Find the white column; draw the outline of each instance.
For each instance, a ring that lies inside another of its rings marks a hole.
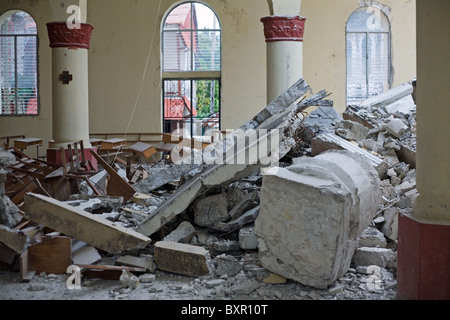
[[[306,18],[298,16],[269,16],[261,19],[264,25],[264,30],[267,46],[267,103],[271,102],[284,92],[303,76],[303,38],[305,22]]]
[[[53,85],[53,139],[55,142],[55,147],[66,146],[71,143],[82,140],[85,147],[90,147],[89,140],[89,104],[88,81],[88,52],[91,35],[93,28],[90,24],[80,24],[79,28],[70,29],[66,22],[53,22],[47,24],[50,41],[50,45],[53,49],[52,51]]]

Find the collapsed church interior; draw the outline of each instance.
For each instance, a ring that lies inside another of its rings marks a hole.
[[[198,300],[450,300],[450,170],[446,164],[450,156],[450,148],[445,146],[450,129],[447,124],[450,76],[449,43],[444,40],[450,30],[450,2],[443,0],[195,0],[10,0],[0,2],[0,300],[57,300]]]

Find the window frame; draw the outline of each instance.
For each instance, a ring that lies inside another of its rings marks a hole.
[[[14,88],[15,93],[14,102],[15,113],[3,113],[3,107],[0,100],[0,117],[35,117],[40,115],[40,92],[39,69],[39,38],[38,29],[36,21],[31,14],[23,10],[9,10],[0,15],[0,25],[5,20],[14,15],[18,13],[24,13],[31,17],[36,26],[36,33],[32,33],[28,34],[24,33],[10,34],[0,34],[0,39],[5,38],[13,38],[14,44],[14,77],[15,81]],[[20,37],[35,38],[35,69],[34,71],[36,75],[36,113],[17,113],[18,103],[18,92],[20,88],[18,85],[18,61],[17,57],[18,55],[18,51],[17,44]],[[2,58],[0,55],[0,59]]]
[[[345,36],[346,46],[345,44],[346,67],[346,104],[349,105],[349,94],[348,90],[349,86],[349,82],[348,65],[349,65],[348,54],[349,49],[348,44],[348,38],[350,34],[365,34],[366,38],[366,51],[365,68],[366,72],[365,76],[366,82],[366,99],[370,98],[370,89],[369,85],[370,81],[369,73],[370,67],[370,43],[369,39],[371,34],[386,34],[388,39],[387,40],[387,50],[388,54],[387,65],[387,79],[388,89],[392,89],[392,40],[391,23],[388,16],[381,10],[375,7],[371,6],[364,6],[366,7],[361,7],[353,11],[350,15],[347,21],[345,31],[346,32]],[[353,15],[362,9],[368,10],[370,9],[378,11],[380,15],[384,16],[388,24],[388,30],[376,31],[378,30],[366,31],[363,30],[359,31],[353,30],[349,30],[349,22]]]
[[[222,55],[222,45],[223,41],[222,32],[222,28],[220,20],[216,12],[206,3],[199,1],[184,1],[177,4],[170,8],[162,21],[161,32],[161,43],[162,97],[162,124],[163,132],[165,133],[166,122],[171,120],[166,120],[165,114],[166,108],[166,92],[165,85],[167,81],[190,81],[191,90],[190,95],[191,102],[195,100],[195,92],[191,89],[195,86],[192,84],[196,81],[217,81],[219,85],[218,101],[219,103],[219,115],[218,119],[219,129],[220,130],[222,126],[222,64],[223,60]],[[194,15],[192,13],[192,6],[190,12],[191,28],[185,29],[176,29],[170,30],[165,27],[167,19],[174,10],[179,7],[186,4],[193,5],[197,4],[205,6],[211,10],[217,20],[219,27],[217,28],[206,29],[192,28]],[[219,48],[220,70],[214,71],[198,71],[194,70],[195,66],[195,56],[193,53],[193,40],[196,33],[204,31],[205,30],[208,32],[218,32],[220,40]],[[190,47],[189,52],[190,64],[189,71],[165,71],[165,35],[169,33],[179,33],[182,32],[188,32],[190,35]],[[190,123],[190,139],[194,139],[193,124],[195,118],[191,112],[189,121],[183,121],[187,124]]]

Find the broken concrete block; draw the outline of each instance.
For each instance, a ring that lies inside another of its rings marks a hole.
[[[214,242],[212,247],[215,251],[220,252],[225,252],[236,251],[240,250],[239,242],[237,241],[221,239],[219,240]]]
[[[392,134],[395,138],[400,138],[403,134],[408,128],[401,119],[395,118],[392,115],[389,119],[389,120],[390,121],[383,125],[383,127],[388,133]]]
[[[189,243],[195,234],[196,233],[196,229],[194,227],[191,223],[187,221],[183,221],[178,227],[163,239],[163,241],[168,241],[184,243]]]
[[[396,256],[395,252],[390,249],[384,248],[361,247],[357,249],[355,253],[353,258],[354,262],[357,266],[369,266],[374,265],[378,266],[382,268],[387,268],[387,269],[396,267]]]
[[[348,270],[358,239],[362,232],[372,221],[381,205],[381,197],[378,175],[368,161],[348,151],[330,151],[313,158],[305,157],[297,160],[297,164],[287,168],[272,168],[264,175],[261,196],[260,213],[255,222],[255,233],[258,238],[258,246],[261,262],[266,269],[306,285],[319,288],[325,288],[332,284]]]
[[[175,181],[179,181],[181,177],[185,175],[195,171],[201,168],[201,165],[181,164],[176,164],[156,166],[153,167],[149,165],[143,164],[143,166],[148,173],[149,174],[148,178],[143,179],[134,185],[134,187],[144,193],[148,193],[158,188],[163,186],[168,183]]]
[[[27,236],[16,229],[12,229],[4,225],[0,225],[0,242],[20,254],[24,252],[27,248],[30,242]]]
[[[13,203],[9,197],[5,196],[0,196],[0,224],[4,225],[11,228],[16,226],[23,218],[23,217],[20,213],[19,215],[19,210],[17,206]]]
[[[154,261],[151,259],[147,257],[138,257],[129,255],[125,255],[120,257],[116,260],[116,265],[141,268],[151,272],[154,273],[156,269],[156,265]]]
[[[220,194],[197,199],[193,204],[193,209],[195,218],[194,221],[198,226],[205,227],[209,227],[213,226],[216,222],[223,222],[229,220],[230,218],[228,211],[228,205],[226,196],[222,193]]]
[[[359,247],[377,247],[386,248],[387,244],[386,238],[385,237],[383,233],[376,228],[372,227],[369,227],[365,229],[361,235],[358,240],[359,244]]]
[[[385,221],[381,227],[381,231],[384,235],[384,236],[393,241],[397,240],[398,236],[398,208],[394,207],[392,207],[386,210],[385,209],[384,215]]]
[[[27,218],[30,220],[48,227],[110,253],[120,253],[126,250],[146,247],[152,240],[133,230],[122,227],[112,222],[69,205],[65,203],[45,196],[29,193],[24,198],[24,210]]]
[[[368,128],[356,122],[355,122],[348,120],[343,120],[336,125],[336,133],[343,138],[349,140],[353,140],[358,141],[362,140],[366,138],[369,132]]]
[[[230,217],[233,219],[240,217],[243,213],[247,211],[253,207],[255,207],[255,203],[256,197],[257,196],[256,191],[252,193],[246,194],[240,202],[234,206],[232,210],[229,213]]]
[[[239,231],[239,240],[240,248],[244,249],[245,250],[256,250],[258,247],[258,241],[257,237],[254,232],[254,227],[255,226],[252,225],[241,228]]]
[[[1,147],[0,148],[0,168],[3,167],[7,168],[16,163],[16,159],[14,155],[9,151]]]
[[[255,221],[255,220],[259,214],[260,209],[260,205],[246,212],[236,219],[229,221],[225,223],[218,223],[214,224],[211,228],[218,231],[228,232],[239,229],[243,227],[247,224]]]
[[[145,273],[147,274],[140,275],[139,278],[139,282],[142,283],[151,283],[155,281],[156,279],[156,278],[155,274],[151,274]]]
[[[129,288],[135,290],[139,285],[139,277],[136,276],[130,272],[126,270],[122,270],[122,273],[119,280],[120,280],[123,289],[124,288]]]
[[[365,148],[369,150],[374,152],[378,152],[382,149],[382,145],[381,145],[376,141],[372,139],[364,139],[360,141],[359,142],[358,146],[362,148]]]
[[[256,280],[253,279],[247,282],[236,284],[231,287],[231,290],[237,295],[243,295],[247,296],[254,291],[260,287],[260,283]]]
[[[155,244],[154,252],[155,262],[160,270],[192,277],[197,277],[210,275],[212,271],[210,256],[208,251],[202,247],[172,242],[160,241]]]
[[[307,141],[311,141],[312,137],[320,134],[326,132],[332,131],[336,124],[343,120],[342,116],[333,108],[328,108],[320,107],[313,111],[306,117],[304,121],[304,125],[306,129],[304,133],[302,138]]]
[[[217,275],[221,276],[225,275],[230,276],[234,276],[238,274],[242,269],[240,262],[234,257],[230,255],[224,254],[221,255],[216,257],[217,262],[216,273]]]

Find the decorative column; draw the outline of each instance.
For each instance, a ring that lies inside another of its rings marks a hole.
[[[450,44],[440,40],[450,29],[450,23],[447,13],[450,9],[450,2],[442,0],[436,1],[417,0],[417,89],[416,93],[417,111],[417,177],[416,181],[419,197],[415,200],[412,214],[399,216],[399,230],[397,263],[398,297],[403,300],[450,300],[450,169],[448,160],[450,159],[450,148],[447,142],[450,138],[450,128],[448,124],[450,113],[448,106],[450,95],[448,88],[450,81],[450,65],[448,59]],[[434,46],[436,42],[442,43],[439,47]]]
[[[95,168],[96,162],[90,153],[91,147],[89,136],[89,104],[88,81],[88,53],[93,26],[85,23],[80,23],[79,28],[69,29],[67,22],[52,22],[47,24],[48,34],[52,51],[52,59],[53,117],[53,146],[47,150],[47,160],[52,163],[61,163],[61,159],[59,148],[62,147],[67,150],[67,146],[75,142],[82,141],[85,149],[85,157],[91,161]]]
[[[90,147],[89,140],[89,106],[88,83],[88,52],[93,26],[86,24],[80,24],[80,28],[69,29],[66,22],[53,22],[47,24],[50,46],[52,48],[53,88],[53,138],[55,147],[66,146],[71,143],[82,140],[86,147]]]
[[[283,93],[297,81],[303,77],[303,38],[306,18],[298,16],[269,16],[261,19],[261,21],[264,25],[264,30],[267,46],[267,102],[269,103]]]

